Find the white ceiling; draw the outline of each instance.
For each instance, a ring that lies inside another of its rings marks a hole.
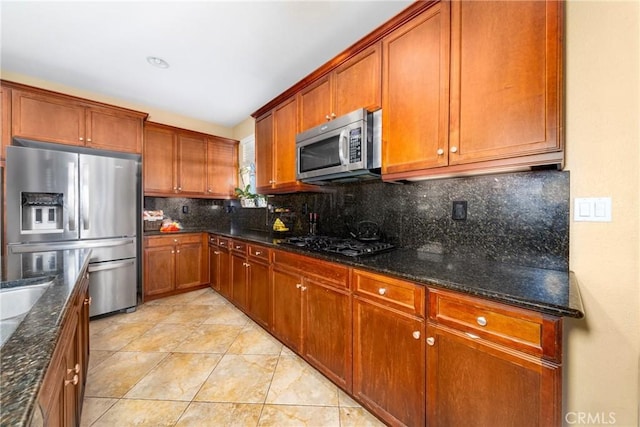
[[[259,108],[410,4],[407,0],[379,1],[72,1],[0,1],[1,37],[1,69],[139,104],[232,128]],[[145,61],[148,56],[163,57],[171,66],[167,69],[154,68]]]

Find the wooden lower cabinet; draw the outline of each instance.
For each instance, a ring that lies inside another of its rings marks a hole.
[[[144,237],[144,299],[155,298],[192,289],[208,283],[209,272],[208,259],[205,254],[208,247],[206,241],[208,235],[204,233]]]
[[[247,294],[248,290],[247,283],[247,267],[246,256],[232,251],[230,259],[231,261],[231,279],[232,301],[238,306],[245,311],[247,310]]]
[[[454,426],[467,425],[471,419],[474,426],[546,426],[561,425],[561,366],[488,342],[456,330],[429,324],[426,329],[429,341],[427,357],[428,388],[427,392],[428,426]]]
[[[264,263],[251,258],[248,260],[247,277],[247,284],[248,288],[247,297],[247,311],[250,316],[263,327],[268,329],[272,322],[270,275],[270,268],[268,262]]]
[[[400,425],[415,426],[424,425],[425,419],[425,347],[424,334],[425,324],[423,319],[409,315],[359,297],[354,297],[353,306],[354,317],[353,364],[354,368],[353,385],[353,393],[356,398],[390,425]]]
[[[90,303],[88,295],[88,274],[84,271],[79,286],[79,292],[76,296],[63,321],[60,337],[54,351],[50,365],[45,375],[38,399],[43,425],[50,427],[79,425],[83,401],[88,363],[89,347],[88,329],[89,325],[88,307]]]
[[[300,353],[302,345],[302,315],[301,280],[300,275],[278,269],[274,266],[272,274],[273,321],[272,330],[275,335],[286,345],[293,350]]]

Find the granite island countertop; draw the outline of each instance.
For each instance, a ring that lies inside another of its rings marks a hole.
[[[197,229],[184,229],[177,233],[206,232],[274,247],[284,250],[389,275],[438,288],[456,291],[555,316],[579,318],[584,317],[584,309],[580,295],[577,281],[574,272],[514,265],[492,261],[462,258],[425,252],[413,249],[399,248],[392,251],[365,257],[350,257],[334,254],[314,252],[307,249],[281,243],[282,239],[269,233],[254,231],[242,231],[212,228],[207,230]],[[145,236],[152,235],[164,235],[173,233],[145,232]]]
[[[40,274],[41,283],[53,279],[52,283],[38,300],[0,349],[1,382],[0,401],[0,425],[28,425],[35,409],[40,389],[61,332],[62,322],[78,290],[77,286],[82,273],[88,266],[91,250],[87,249],[68,250],[56,251],[60,262],[56,270]],[[38,283],[39,279],[28,271],[23,271],[20,277],[3,277],[0,287],[8,288],[30,283]],[[20,263],[20,256],[11,256],[4,260],[6,264]]]

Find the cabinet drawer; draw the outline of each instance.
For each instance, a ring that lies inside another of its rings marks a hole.
[[[195,234],[183,234],[167,236],[150,236],[144,238],[145,243],[145,247],[152,247],[167,246],[183,244],[188,243],[202,243],[202,238],[201,234],[197,233]]]
[[[243,254],[246,254],[247,244],[244,242],[235,240],[231,240],[230,244],[230,248],[235,252]]]
[[[217,237],[217,246],[221,248],[230,248],[231,246],[231,240],[227,238],[219,237]]]
[[[352,279],[354,292],[361,297],[371,300],[377,301],[405,312],[424,317],[425,293],[425,288],[419,285],[386,276],[379,275],[359,270],[353,270]]]
[[[269,258],[270,252],[267,248],[260,246],[249,244],[248,247],[248,257],[265,262],[269,262]]]
[[[273,260],[274,266],[284,269],[290,270],[294,270],[307,276],[313,277],[320,281],[330,283],[339,287],[348,289],[349,285],[348,278],[349,269],[342,265],[319,260],[301,255],[294,254],[284,251],[273,251]]]
[[[499,343],[524,352],[538,356],[544,356],[552,360],[559,361],[561,355],[557,353],[562,339],[561,319],[528,310],[521,309],[503,304],[459,294],[437,290],[429,290],[429,317],[431,321],[454,328],[463,332],[470,338],[480,338]]]

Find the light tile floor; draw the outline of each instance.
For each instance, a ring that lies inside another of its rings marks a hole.
[[[379,421],[303,360],[285,347],[231,304],[210,289],[203,289],[146,303],[130,314],[122,313],[89,322],[91,351],[81,426],[288,426],[383,426]]]

